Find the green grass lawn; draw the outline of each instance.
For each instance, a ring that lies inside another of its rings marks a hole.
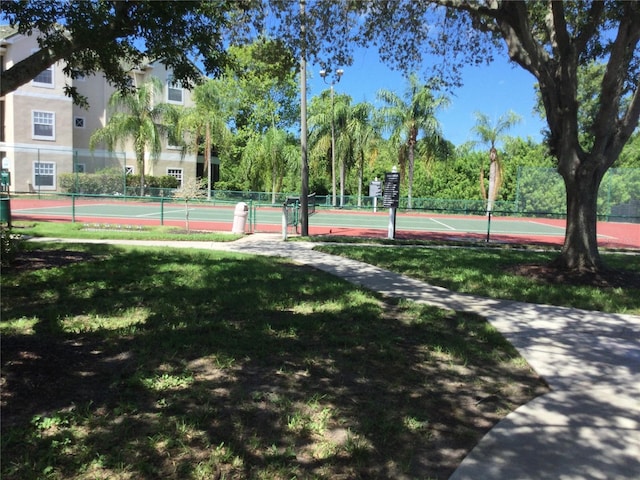
[[[174,227],[152,226],[140,226],[121,224],[78,223],[60,222],[34,222],[20,221],[14,223],[13,233],[36,237],[45,237],[87,239],[116,239],[139,240],[157,240],[186,241],[191,240],[225,242],[240,239],[242,235],[228,233],[188,231]]]
[[[460,461],[493,424],[519,406],[547,389],[503,337],[479,317],[383,298],[327,274],[277,259],[216,252],[69,244],[26,243],[22,268],[2,267],[2,339],[2,479],[213,479],[448,478]],[[527,250],[425,246],[322,245],[322,251],[348,256],[461,292],[606,311],[640,313],[640,291],[636,283],[625,285],[575,285],[567,281],[551,282],[512,273],[514,265],[547,263],[557,253]],[[178,231],[156,227],[137,231],[115,225],[32,223],[17,225],[13,233],[59,237],[231,241],[239,236]],[[639,256],[603,252],[606,264],[632,277],[640,272]]]
[[[411,303],[388,301],[335,277],[279,259],[216,252],[69,244],[27,244],[27,255],[50,262],[50,268],[2,269],[2,340],[2,479],[231,479],[448,478],[460,461],[491,426],[513,409],[547,389],[501,335],[480,318]]]
[[[547,281],[531,276],[514,274],[511,268],[525,264],[546,265],[559,254],[555,250],[537,251],[531,249],[501,248],[454,248],[443,246],[404,246],[400,248],[378,245],[344,245],[337,244],[315,247],[321,251],[347,257],[365,262],[459,292],[468,293],[487,297],[572,307],[601,311],[640,314],[640,255],[633,254],[602,252],[602,257],[608,267],[625,277],[612,286],[607,278],[581,278],[587,282],[572,282],[572,278],[558,278]],[[625,283],[627,277],[633,279]]]

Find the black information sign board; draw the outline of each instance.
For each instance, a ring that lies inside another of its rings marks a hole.
[[[384,185],[383,198],[383,206],[387,208],[397,208],[399,204],[400,176],[400,174],[396,172],[392,172],[390,173],[385,173]]]

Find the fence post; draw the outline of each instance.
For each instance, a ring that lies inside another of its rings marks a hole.
[[[160,200],[160,225],[163,226],[164,224],[164,197],[161,197]]]
[[[611,169],[608,173],[609,173],[609,176],[607,184],[607,196],[605,212],[606,212],[605,219],[605,221],[609,221],[609,217],[611,214],[611,190],[612,178],[611,178],[615,171],[615,169]]]
[[[75,200],[76,194],[74,193],[71,194],[72,200],[72,223],[75,223]]]
[[[127,161],[126,156],[126,152],[124,152],[123,163],[123,196],[127,197],[127,168],[126,163]]]
[[[253,205],[253,218],[252,233],[255,233],[256,231],[257,219],[257,209],[258,205]]]
[[[72,172],[74,175],[74,189],[75,193],[78,193],[79,189],[78,184],[78,175],[79,175],[77,167],[77,161],[78,151],[76,150],[75,149],[72,158]]]
[[[295,203],[295,215],[294,217],[295,227],[296,235],[298,232],[298,225],[300,221],[300,202],[298,198]]]
[[[287,205],[286,200],[283,204],[282,217],[282,240],[285,241],[287,240],[287,236],[288,232],[287,231],[288,227],[287,210]]]
[[[488,218],[487,231],[486,242],[488,243],[490,240],[490,232],[491,218],[492,214],[491,209],[488,213],[487,218]]]
[[[520,183],[522,168],[522,166],[518,166],[516,178],[516,185],[514,203],[515,204],[514,213],[520,211]]]
[[[38,198],[39,200],[41,198],[40,194],[41,186],[41,174],[40,167],[41,169],[40,162],[40,150],[38,147],[37,152],[37,166],[36,171],[37,169],[37,174],[34,179],[36,181],[38,190]]]

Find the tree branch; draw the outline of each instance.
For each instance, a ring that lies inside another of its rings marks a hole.
[[[602,100],[594,122],[594,131],[595,141],[593,151],[602,153],[606,150],[611,150],[613,154],[608,153],[608,157],[617,158],[625,144],[637,126],[640,115],[640,81],[636,79],[631,100],[624,115],[620,119],[620,104],[625,86],[625,75],[633,58],[633,54],[640,40],[640,10],[635,4],[627,3],[625,7],[617,34],[612,46],[609,61],[602,82],[600,96]],[[618,128],[610,128],[614,124]]]
[[[624,144],[631,136],[638,125],[640,117],[640,81],[638,81],[630,103],[624,116],[620,123],[620,135],[624,140]]]
[[[465,12],[480,21],[484,17],[492,20],[495,24],[487,23],[482,24],[489,30],[500,34],[506,42],[510,59],[539,79],[541,74],[541,67],[548,59],[548,54],[538,42],[534,39],[525,2],[518,1],[508,2],[499,2],[495,0],[484,3],[473,3],[463,0],[432,0],[435,4]]]
[[[588,20],[584,25],[574,42],[576,52],[579,56],[583,53],[589,41],[594,35],[601,20],[601,17],[604,11],[605,3],[601,1],[594,1],[591,5],[590,11],[588,15]]]
[[[550,3],[550,12],[552,24],[553,26],[551,30],[551,42],[554,48],[558,53],[557,57],[560,58],[567,56],[572,45],[570,35],[568,34],[564,6],[562,1],[552,1]]]
[[[609,59],[602,83],[600,95],[601,99],[600,106],[593,123],[595,140],[594,151],[602,151],[612,144],[625,143],[637,125],[640,108],[638,96],[638,90],[640,86],[636,79],[636,87],[631,102],[623,118],[619,119],[620,104],[624,89],[625,75],[633,58],[633,54],[640,39],[640,9],[628,2],[625,6],[616,37],[612,45]],[[608,138],[612,132],[617,139]],[[612,126],[617,124],[618,128],[613,132]]]
[[[516,1],[503,4],[502,10],[504,14],[497,18],[501,26],[503,32],[503,36],[509,48],[509,57],[523,68],[531,73],[539,80],[543,80],[542,78],[545,74],[543,67],[549,60],[549,56],[540,43],[534,38],[527,10],[527,5],[523,2]]]
[[[93,25],[93,30],[89,36],[85,31],[80,34],[71,30],[62,31],[58,28],[47,31],[41,30],[42,36],[39,40],[41,47],[38,51],[16,63],[2,73],[2,81],[0,87],[0,96],[5,96],[29,81],[46,69],[50,67],[58,61],[71,58],[74,54],[83,50],[94,50],[99,51],[102,46],[118,39],[135,33],[135,26],[130,16],[131,6],[130,2],[118,1],[112,3],[114,14],[110,21],[97,25]]]
[[[68,41],[65,49],[59,49],[55,51],[47,49],[42,49],[35,52],[33,54],[18,62],[8,69],[3,72],[0,87],[0,96],[4,96],[9,93],[15,90],[28,81],[60,60],[71,54],[76,50],[71,41]]]

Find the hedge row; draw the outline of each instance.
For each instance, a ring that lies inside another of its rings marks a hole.
[[[120,170],[109,169],[93,173],[64,173],[59,176],[60,188],[67,193],[96,194],[110,195],[119,194],[125,194],[124,189],[126,180],[127,195],[135,195],[139,194],[141,180],[139,175],[131,174],[124,176]],[[150,189],[174,189],[179,187],[179,182],[174,176],[155,176],[145,175],[145,193],[148,193]]]

